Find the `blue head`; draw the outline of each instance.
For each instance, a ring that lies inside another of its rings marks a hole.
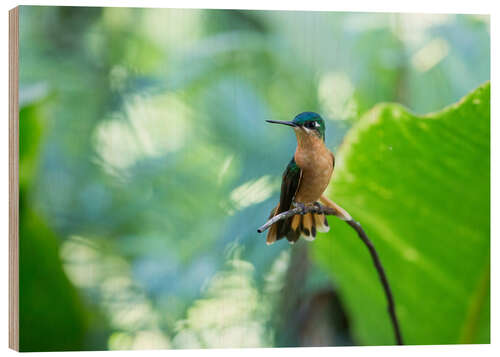
[[[267,120],[267,122],[273,123],[282,124],[294,127],[296,129],[302,129],[307,133],[316,135],[324,141],[325,139],[325,123],[319,114],[312,112],[304,112],[299,114],[291,121],[277,121]]]

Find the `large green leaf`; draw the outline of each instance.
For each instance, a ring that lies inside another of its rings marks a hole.
[[[350,212],[364,227],[378,251],[392,287],[405,344],[489,343],[490,337],[490,139],[490,84],[486,83],[457,103],[439,112],[417,117],[398,104],[380,104],[367,113],[348,134],[337,155],[338,160],[329,196]],[[350,313],[352,330],[357,342],[361,344],[394,344],[394,337],[387,310],[387,303],[367,249],[357,237],[352,229],[342,222],[331,218],[332,228],[328,236],[318,239],[314,249],[315,257],[339,286],[345,304]]]

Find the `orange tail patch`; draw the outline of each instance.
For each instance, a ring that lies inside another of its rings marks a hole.
[[[280,221],[272,225],[269,229],[266,240],[266,244],[270,245],[271,244],[285,236],[290,243],[293,244],[301,237],[309,241],[315,240],[317,232],[328,232],[330,228],[325,215],[319,214],[308,213],[304,215],[299,214],[285,220]],[[269,219],[279,213],[279,205],[271,211]]]

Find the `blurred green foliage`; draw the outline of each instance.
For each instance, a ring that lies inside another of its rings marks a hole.
[[[51,7],[20,6],[21,222],[30,222],[21,228],[21,322],[21,349],[32,350],[162,348],[323,345],[352,344],[349,322],[359,316],[346,312],[329,275],[317,267],[303,241],[292,249],[285,243],[267,247],[256,231],[279,196],[280,176],[296,145],[292,132],[266,127],[264,119],[289,119],[306,109],[321,113],[327,120],[327,143],[334,152],[348,130],[362,114],[381,101],[397,101],[419,114],[444,108],[489,78],[489,18],[484,16],[258,11]],[[50,257],[51,264],[39,269],[35,286],[32,273],[42,256]],[[57,301],[63,314],[54,314],[40,303],[44,301]]]
[[[490,87],[488,82],[456,104],[441,111],[424,116],[415,116],[399,105],[383,104],[377,106],[365,115],[346,137],[341,149],[330,196],[361,222],[373,240],[385,267],[392,286],[403,335],[407,344],[490,343],[490,304],[489,300],[490,268]],[[333,222],[331,233],[315,245],[316,256],[338,282],[343,297],[352,318],[355,335],[360,343],[369,345],[394,344],[394,336],[385,307],[387,303],[366,248],[355,238],[355,234],[343,222]]]

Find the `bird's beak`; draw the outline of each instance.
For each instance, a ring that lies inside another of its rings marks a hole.
[[[265,121],[271,123],[287,125],[293,127],[297,127],[297,124],[296,124],[291,121],[277,121],[271,120],[267,120]]]

